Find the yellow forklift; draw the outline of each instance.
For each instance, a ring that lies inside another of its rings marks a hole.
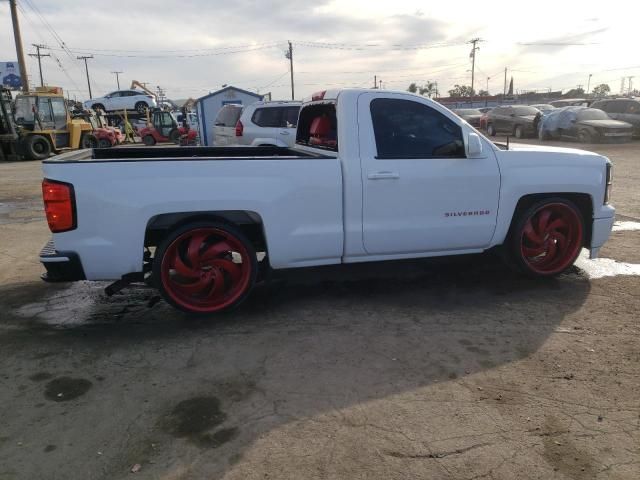
[[[98,148],[98,140],[94,134],[92,124],[81,118],[72,118],[62,92],[62,87],[37,87],[35,91],[19,94],[15,98],[13,108],[13,115],[14,129],[17,136],[16,143],[16,152],[27,159],[40,160],[69,149],[88,148]]]

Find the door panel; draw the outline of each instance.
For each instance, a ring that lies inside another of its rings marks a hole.
[[[363,190],[363,240],[365,249],[370,255],[397,254],[482,248],[490,244],[496,224],[499,190],[499,173],[496,159],[492,152],[487,151],[484,158],[460,158],[460,153],[438,154],[440,148],[430,149],[431,156],[410,158],[418,148],[429,152],[430,145],[437,145],[440,137],[446,142],[450,133],[459,127],[449,118],[425,102],[420,102],[413,97],[399,94],[382,108],[374,105],[372,121],[372,101],[376,102],[374,94],[362,94],[358,101],[358,121]],[[388,129],[390,150],[381,155],[381,138]],[[414,126],[406,128],[406,117],[415,122]],[[401,152],[395,158],[392,149]],[[447,130],[442,135],[440,128]],[[426,119],[419,118],[422,113]],[[411,113],[402,112],[408,109]]]

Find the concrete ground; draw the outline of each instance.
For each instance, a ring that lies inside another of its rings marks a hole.
[[[570,272],[552,281],[533,281],[510,273],[492,255],[307,270],[285,273],[257,290],[239,311],[207,320],[187,318],[160,301],[154,291],[135,287],[109,299],[102,294],[103,284],[87,283],[49,285],[39,281],[38,251],[50,236],[41,211],[39,163],[0,163],[0,479],[413,479],[640,479],[640,295],[640,199],[638,194],[640,142],[624,145],[586,147],[610,156],[615,166],[614,197],[619,223],[597,262],[582,258]]]

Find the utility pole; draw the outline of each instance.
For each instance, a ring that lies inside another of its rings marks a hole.
[[[503,97],[506,96],[507,88],[507,69],[505,66],[504,75],[504,84]]]
[[[118,90],[120,90],[119,75],[123,73],[122,71],[112,71],[111,73],[115,74],[116,75],[117,85]]]
[[[590,83],[592,75],[593,74],[589,74],[588,79],[586,94],[589,95]]]
[[[90,79],[89,75],[88,68],[87,60],[93,58],[93,54],[89,56],[78,56],[77,59],[84,60],[88,87],[89,97],[91,99],[92,99],[92,95],[90,83]]]
[[[379,80],[379,89],[382,89],[382,80]]]
[[[19,66],[23,91],[28,93],[29,89],[28,77],[26,67],[26,63],[23,49],[20,29],[17,12],[16,0],[9,0],[11,15],[13,26],[14,36],[17,58]]]
[[[472,72],[471,83],[471,95],[473,96],[474,85],[475,69],[475,65],[476,51],[480,49],[477,47],[477,43],[483,40],[479,39],[481,38],[476,38],[471,40],[467,43],[471,43],[473,45],[472,50],[470,56],[472,59],[472,69],[471,74]]]
[[[374,75],[374,84],[373,88],[376,89],[377,89],[377,75]]]
[[[491,78],[492,77],[487,77],[486,82],[486,90],[488,96],[489,94],[489,82]]]
[[[288,41],[288,50],[285,54],[285,56],[290,62],[290,68],[291,90],[291,94],[292,100],[295,100],[294,87],[294,81],[293,60],[293,54],[292,45],[291,41]]]
[[[628,89],[629,95],[633,91],[632,86],[633,85],[632,81],[634,77],[635,76],[628,76],[628,85],[629,83]]]
[[[36,57],[38,58],[38,63],[41,85],[42,88],[44,85],[42,69],[41,62],[41,57],[47,57],[51,55],[49,54],[41,54],[40,52],[40,48],[44,49],[47,47],[44,45],[36,44],[32,44],[36,49],[36,53],[34,54],[29,54],[29,56]]]

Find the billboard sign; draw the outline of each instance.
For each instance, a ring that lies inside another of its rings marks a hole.
[[[20,71],[18,62],[14,61],[9,61],[5,62],[0,62],[0,82],[2,85],[11,89],[17,89],[21,88],[22,84],[20,75]]]

